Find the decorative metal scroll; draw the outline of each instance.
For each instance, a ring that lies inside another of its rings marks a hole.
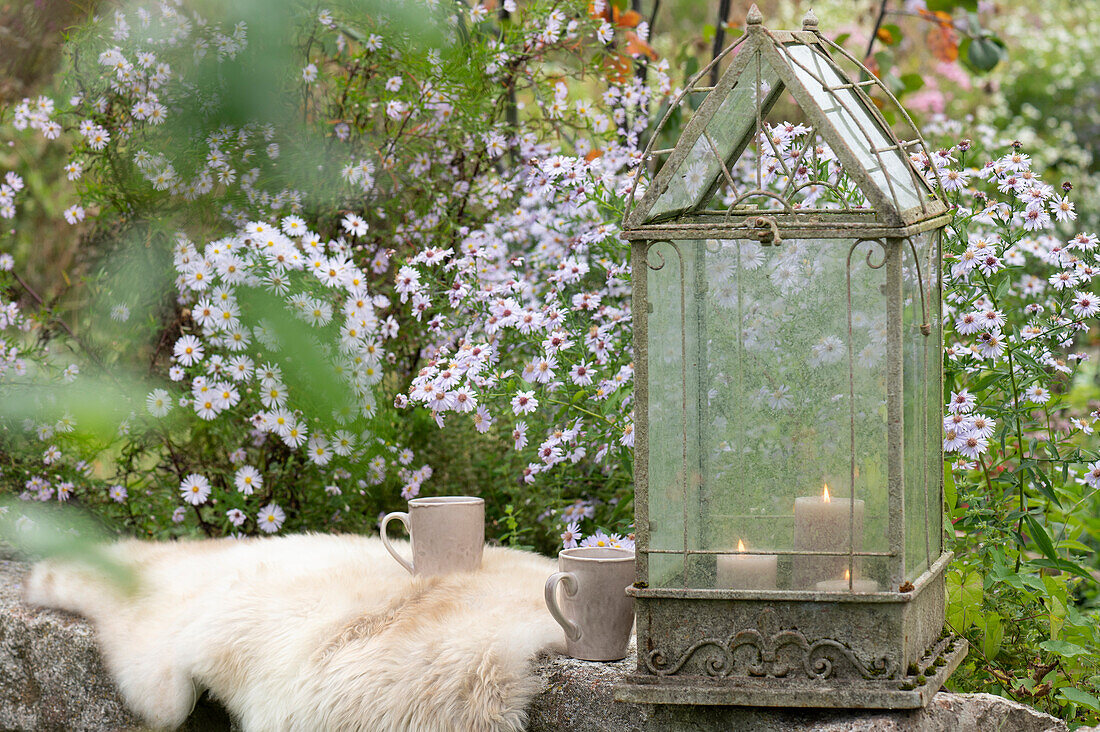
[[[740,676],[786,678],[800,673],[813,680],[823,680],[833,677],[838,664],[846,663],[865,679],[894,679],[898,674],[897,662],[884,656],[874,660],[869,664],[862,661],[845,643],[832,639],[821,639],[811,643],[800,631],[784,630],[769,636],[754,628],[739,631],[724,639],[708,638],[695,642],[674,660],[670,660],[662,650],[656,648],[645,657],[645,666],[650,673],[660,676],[676,675],[697,653],[704,652],[712,654],[703,664],[706,674],[711,677],[720,678]],[[744,653],[738,654],[743,649],[748,649],[747,661]]]

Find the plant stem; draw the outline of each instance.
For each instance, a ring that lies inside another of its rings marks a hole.
[[[713,46],[712,59],[717,58],[723,48],[725,36],[725,27],[728,22],[728,18],[730,10],[730,0],[719,0],[718,21],[716,26],[714,42]],[[717,64],[712,67],[710,74],[710,86],[716,86],[719,76],[719,65]]]
[[[115,380],[113,376],[99,358],[62,318],[50,312],[48,317],[60,326],[80,347],[104,374]],[[50,307],[38,293],[16,272],[12,270],[12,274],[25,291],[41,306],[50,309]]]
[[[879,31],[881,27],[887,11],[888,0],[882,0],[873,30],[872,30],[866,51],[863,58],[866,59],[870,57]]]
[[[979,454],[979,462],[982,468],[985,479],[990,496],[992,497],[993,493],[993,488],[991,484],[991,481],[988,468],[984,462],[984,458]]]
[[[607,418],[597,413],[591,411],[579,406],[558,400],[552,399],[545,399],[546,402],[577,410],[596,418],[608,424],[613,424],[613,422]]]
[[[1018,444],[1017,454],[1021,464],[1017,466],[1018,486],[1018,496],[1020,508],[1020,517],[1017,524],[1017,534],[1022,536],[1022,528],[1023,518],[1027,511],[1027,503],[1024,482],[1024,474],[1022,468],[1024,445],[1019,412],[1020,406],[1019,390],[1015,372],[1013,349],[1008,343],[1006,338],[1005,348],[1008,363],[1013,399],[1013,417]],[[1000,309],[993,289],[986,275],[981,273],[986,290],[994,309]],[[1016,556],[1015,571],[1018,572],[1021,566],[1023,549]]]

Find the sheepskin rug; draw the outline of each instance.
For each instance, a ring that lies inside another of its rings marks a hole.
[[[526,706],[542,684],[532,671],[533,658],[542,650],[564,650],[564,634],[545,609],[542,585],[557,563],[532,553],[486,546],[480,572],[430,578],[412,577],[389,556],[378,537],[296,535],[276,538],[160,543],[124,541],[109,548],[113,556],[136,572],[138,591],[126,594],[87,567],[47,560],[36,565],[25,586],[28,603],[76,612],[93,622],[105,662],[128,705],[153,726],[172,729],[185,721],[202,689],[207,689],[231,711],[246,731],[309,730],[451,730],[474,731],[524,730]]]

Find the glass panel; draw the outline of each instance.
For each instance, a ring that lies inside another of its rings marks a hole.
[[[877,242],[860,243],[851,256],[851,328],[845,302],[850,240],[785,240],[780,247],[765,247],[752,240],[655,243],[649,259],[649,494],[652,587],[733,587],[743,589],[814,589],[847,591],[848,551],[887,554],[886,339],[883,250]],[[855,556],[856,590],[886,589],[888,575],[885,557]],[[851,483],[851,442],[854,429],[856,484]],[[798,557],[795,552],[835,552]]]
[[[761,104],[775,90],[778,78],[770,66],[760,65],[760,56],[758,52],[746,66],[738,81],[730,91],[706,126],[706,133],[715,144],[722,161],[731,166],[733,153],[750,136],[755,132],[757,108],[755,90],[758,71],[760,78]],[[668,188],[655,202],[647,217],[647,222],[672,216],[698,207],[719,178],[724,179],[719,160],[704,135],[699,135],[689,154],[679,165],[669,181]]]
[[[650,549],[658,551],[650,556],[650,585],[655,586],[686,586],[684,554],[661,554],[662,550],[682,552],[686,546],[698,542],[687,534],[689,527],[697,525],[698,518],[685,519],[685,510],[696,503],[688,494],[695,489],[691,476],[698,472],[698,441],[689,438],[697,433],[696,402],[688,400],[689,379],[697,379],[696,372],[686,367],[695,361],[691,354],[697,348],[699,339],[696,330],[699,320],[687,310],[697,304],[690,298],[689,289],[694,277],[694,248],[690,242],[658,242],[651,245],[648,255],[647,293],[650,310],[648,317],[649,381],[649,481]]]
[[[902,287],[903,291],[903,342],[905,526],[906,539],[905,576],[910,581],[916,579],[940,555],[942,536],[942,515],[941,500],[942,463],[940,414],[941,388],[941,333],[939,312],[940,304],[938,281],[938,236],[926,233],[912,237],[913,249],[906,244],[903,249]],[[922,335],[920,325],[926,322],[931,326],[930,336]],[[917,277],[913,248],[919,258],[921,281]],[[922,279],[925,298],[921,299]],[[923,310],[928,309],[927,321]]]
[[[920,205],[921,198],[930,191],[918,174],[916,186],[907,156],[896,149],[883,151],[878,156],[870,150],[884,148],[894,144],[854,88],[830,90],[825,88],[850,83],[825,54],[813,47],[799,44],[793,44],[783,47],[795,60],[791,65],[794,72],[864,168],[868,171],[874,184],[884,192],[888,199],[894,201],[899,212]]]
[[[929,299],[931,334],[925,348],[930,349],[931,355],[929,362],[932,366],[926,375],[928,393],[926,402],[929,448],[926,453],[930,478],[928,491],[930,510],[927,520],[930,539],[931,557],[933,564],[942,552],[945,529],[944,520],[943,472],[944,466],[942,446],[943,381],[942,364],[943,353],[942,306],[942,228],[929,233],[931,247],[928,274],[930,285]]]

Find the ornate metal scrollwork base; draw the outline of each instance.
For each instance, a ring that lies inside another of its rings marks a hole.
[[[744,676],[786,678],[793,672],[801,671],[807,678],[820,680],[832,677],[837,663],[846,662],[864,678],[880,680],[896,678],[898,672],[897,663],[886,657],[880,657],[869,664],[864,662],[844,643],[831,639],[820,639],[811,643],[802,633],[792,630],[784,630],[769,636],[754,628],[737,632],[725,639],[708,638],[695,642],[674,660],[670,660],[661,649],[655,649],[643,659],[649,672],[658,676],[668,676],[676,674],[700,651],[713,653],[703,664],[708,676],[719,678],[734,676]],[[738,651],[748,648],[750,653],[748,660],[739,664]],[[784,652],[793,649],[793,654]]]

